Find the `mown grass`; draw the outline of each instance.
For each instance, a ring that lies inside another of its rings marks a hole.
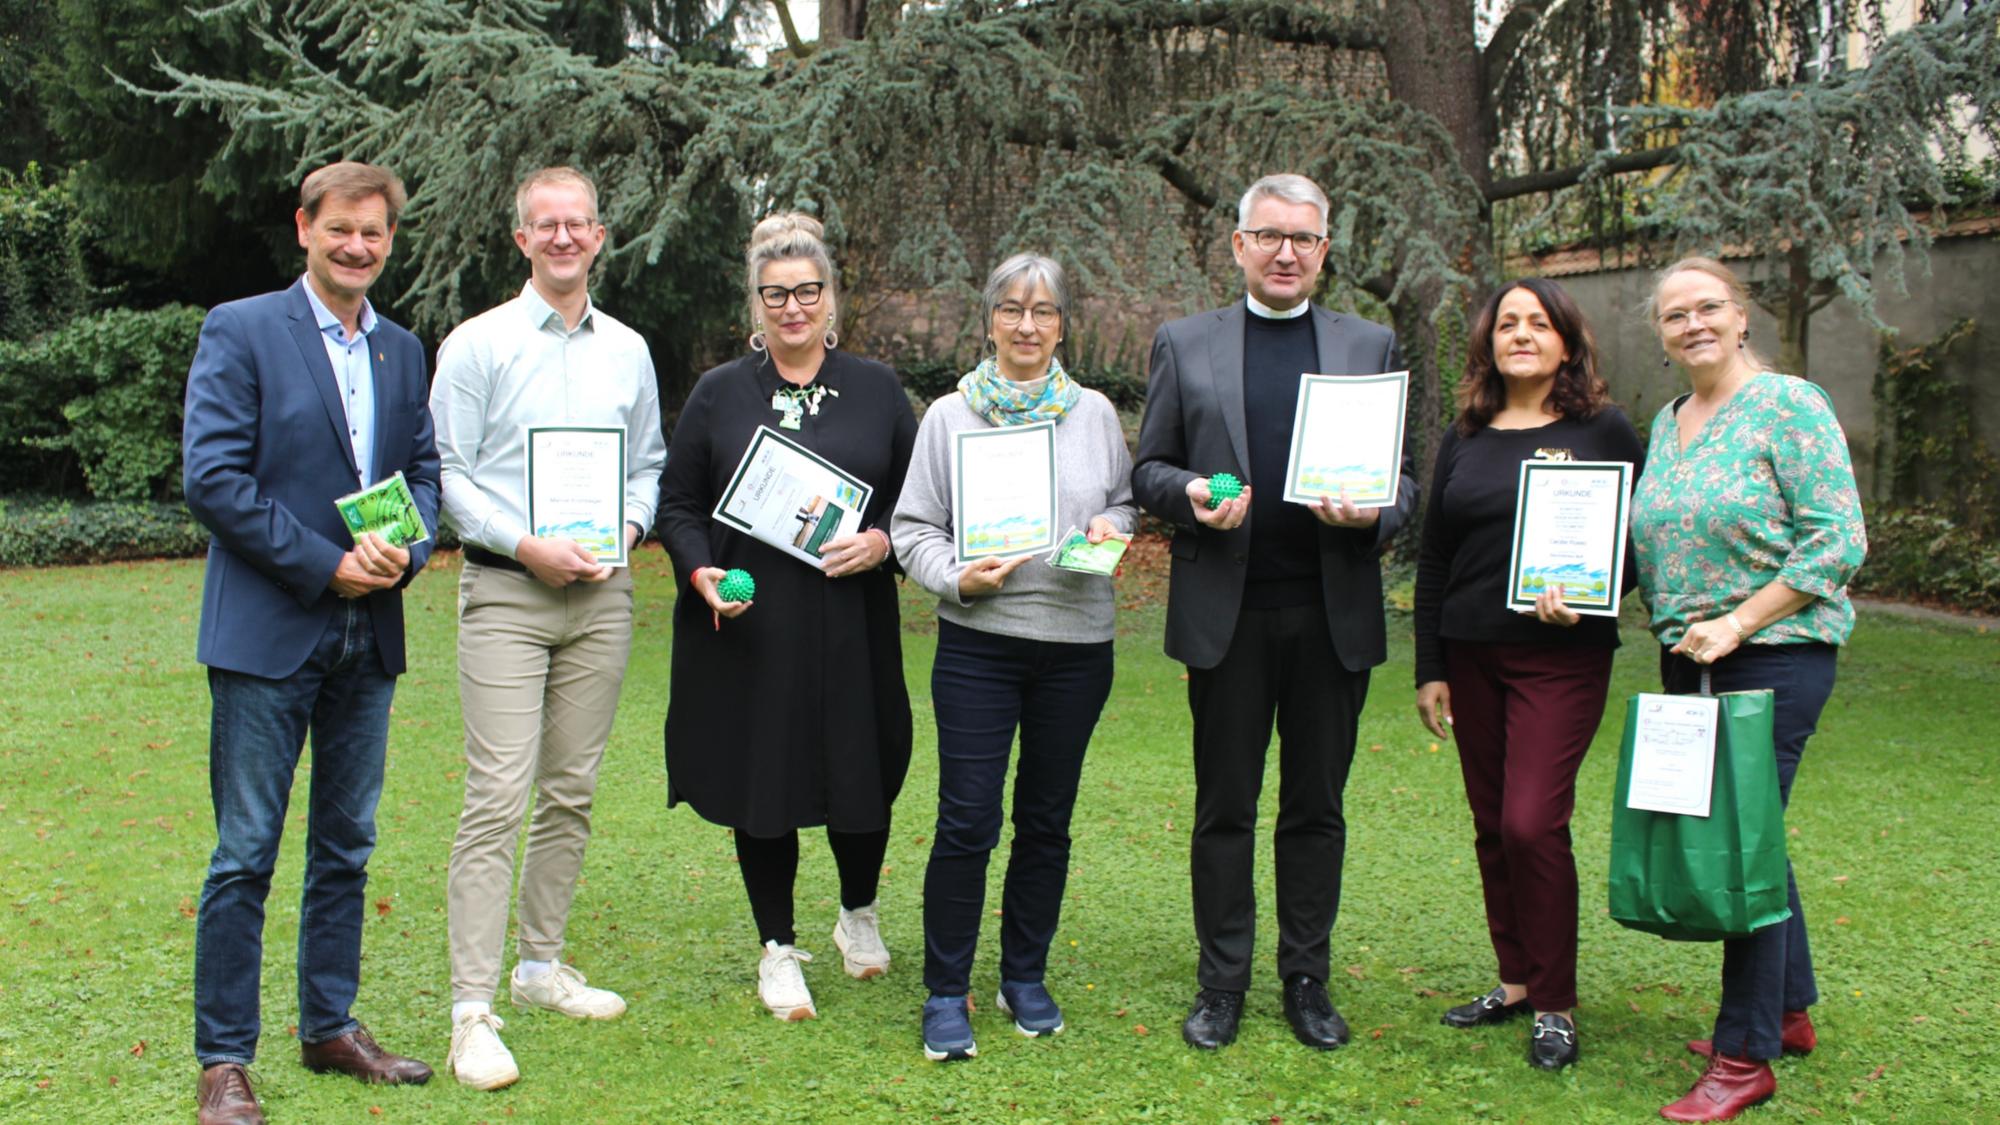
[[[670,580],[656,553],[640,561],[641,629],[597,803],[595,838],[568,937],[578,967],[632,1002],[626,1019],[589,1025],[501,1008],[525,1079],[493,1095],[465,1091],[443,1076],[424,1089],[378,1089],[302,1071],[290,1040],[301,830],[296,809],[269,910],[259,1091],[274,1121],[1460,1121],[1639,1121],[1685,1090],[1694,1072],[1680,1041],[1705,1032],[1713,1013],[1718,948],[1664,942],[1617,928],[1601,912],[1619,702],[1585,769],[1575,831],[1583,878],[1581,1066],[1555,1076],[1525,1066],[1521,1025],[1466,1034],[1437,1025],[1438,1010],[1488,988],[1492,975],[1456,762],[1449,746],[1434,749],[1412,716],[1406,618],[1392,618],[1393,659],[1377,672],[1348,799],[1352,832],[1332,989],[1357,1041],[1325,1056],[1290,1041],[1266,959],[1237,1045],[1214,1055],[1192,1053],[1177,1037],[1195,967],[1185,859],[1191,796],[1183,671],[1160,654],[1157,604],[1124,613],[1116,689],[1092,749],[1076,816],[1074,874],[1049,980],[1071,1028],[1055,1041],[1021,1040],[990,1006],[996,941],[990,928],[975,976],[980,1059],[939,1068],[918,1053],[919,901],[935,776],[927,689],[933,627],[923,598],[906,599],[907,664],[919,745],[887,861],[882,902],[895,968],[878,982],[848,981],[829,942],[835,880],[823,846],[808,837],[798,907],[821,1019],[781,1026],[755,1002],[754,937],[726,833],[664,803],[659,727],[666,703]],[[193,907],[213,835],[206,790],[206,686],[192,655],[201,573],[198,561],[0,574],[0,1118],[54,1121],[187,1120],[194,1086],[189,991]],[[1992,876],[2000,819],[1992,734],[2000,717],[2000,646],[1993,635],[1865,615],[1801,774],[1790,826],[1821,973],[1820,1051],[1780,1066],[1780,1099],[1746,1120],[1967,1121],[1999,1105],[2000,901]],[[411,591],[412,668],[399,690],[372,882],[360,1015],[390,1047],[442,1064],[449,1032],[443,877],[462,788],[453,644],[454,562],[446,558]],[[1629,630],[1613,696],[1654,686],[1651,642]],[[1260,875],[1264,950],[1273,935],[1267,843]],[[1142,573],[1121,580],[1136,595],[1157,580]]]

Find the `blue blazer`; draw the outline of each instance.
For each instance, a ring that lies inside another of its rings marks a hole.
[[[356,490],[358,477],[335,377],[301,280],[288,289],[219,305],[205,318],[186,388],[183,434],[184,488],[189,510],[211,532],[197,658],[211,667],[269,678],[288,677],[302,666],[323,634],[340,599],[328,585],[352,540],[334,500]],[[440,488],[423,348],[412,333],[381,318],[370,339],[375,399],[373,480],[402,470],[427,527],[436,535]],[[384,672],[397,675],[406,669],[401,590],[429,558],[435,540],[412,546],[410,569],[397,587],[366,596]]]

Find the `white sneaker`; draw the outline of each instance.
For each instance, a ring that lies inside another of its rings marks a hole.
[[[458,1082],[474,1089],[493,1090],[509,1086],[518,1080],[519,1072],[515,1060],[498,1035],[498,1029],[505,1025],[502,1020],[488,1011],[459,1021],[454,1028],[445,1068],[456,1076]]]
[[[587,986],[585,976],[570,966],[558,963],[549,972],[530,979],[522,979],[517,970],[509,976],[511,996],[517,1006],[542,1008],[575,1018],[608,1019],[617,1017],[626,1011],[626,1002],[612,991]]]
[[[812,961],[812,955],[788,945],[767,940],[759,966],[760,998],[774,1016],[780,1020],[793,1021],[816,1018],[816,1010],[799,963]]]
[[[891,957],[880,935],[877,903],[872,904],[852,911],[842,908],[832,934],[833,942],[842,956],[845,971],[853,978],[863,980],[882,975],[890,965]]]

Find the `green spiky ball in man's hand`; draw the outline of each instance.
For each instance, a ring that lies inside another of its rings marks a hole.
[[[738,568],[733,568],[728,570],[718,582],[716,588],[717,594],[724,602],[750,602],[755,596],[755,581],[748,571]]]
[[[1223,503],[1241,495],[1244,485],[1234,474],[1224,472],[1214,474],[1208,478],[1210,497],[1206,506],[1211,510],[1218,509]]]

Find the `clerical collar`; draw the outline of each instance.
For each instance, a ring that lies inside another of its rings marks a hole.
[[[1310,309],[1310,301],[1303,301],[1289,310],[1277,310],[1258,301],[1254,295],[1246,294],[1246,302],[1249,312],[1264,319],[1277,320],[1293,319],[1307,314]]]

